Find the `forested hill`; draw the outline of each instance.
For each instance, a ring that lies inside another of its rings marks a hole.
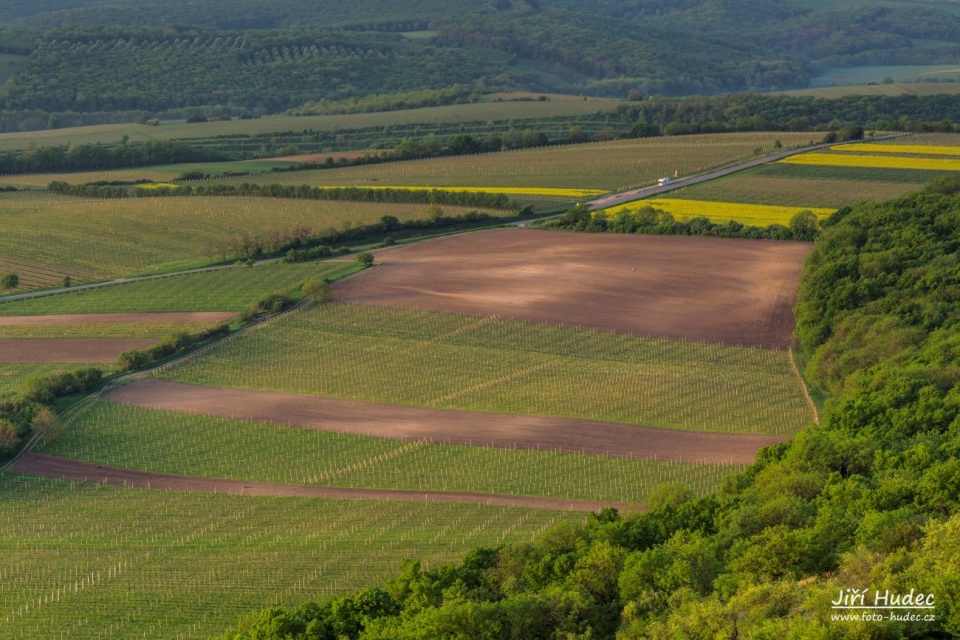
[[[960,636],[960,426],[960,270],[960,196],[960,181],[947,179],[923,192],[888,202],[846,207],[827,219],[802,276],[797,332],[814,378],[834,393],[822,425],[805,428],[794,441],[762,450],[756,463],[713,495],[698,499],[678,487],[661,491],[644,514],[626,517],[606,510],[582,526],[564,526],[527,545],[475,550],[462,564],[425,571],[412,560],[387,585],[289,611],[273,609],[243,621],[227,639],[290,640],[468,638],[472,640],[585,638],[617,640],[684,638],[947,638]],[[914,618],[867,623],[836,619],[831,604],[844,589],[921,594],[935,607]]]
[[[478,93],[505,89],[614,96],[707,94],[800,88],[824,68],[843,65],[960,63],[960,20],[936,4],[913,4],[909,7],[863,7],[833,11],[796,9],[784,0],[677,0],[597,0],[412,0],[407,2],[310,0],[40,0],[33,2],[1,0],[0,13],[0,111],[7,119],[28,118],[35,122],[39,114],[92,113],[169,117],[175,109],[231,109],[233,113],[263,114],[298,108],[303,104],[361,98],[367,95],[444,89],[456,83]]]

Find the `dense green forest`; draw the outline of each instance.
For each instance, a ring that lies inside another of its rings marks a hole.
[[[793,441],[762,450],[757,462],[714,494],[697,500],[683,487],[667,487],[651,499],[647,513],[625,516],[607,509],[581,526],[561,526],[531,544],[473,551],[461,564],[425,570],[411,559],[387,585],[291,610],[271,609],[244,620],[226,637],[235,639],[434,638],[618,638],[949,638],[960,634],[960,501],[960,331],[960,196],[960,181],[948,179],[897,200],[846,207],[828,218],[805,267],[798,307],[797,340],[809,360],[809,376],[832,393],[821,425],[808,427]],[[913,620],[890,619],[867,624],[837,618],[831,606],[843,589],[869,589],[869,593],[924,594],[935,607]]]
[[[232,115],[276,113],[293,108],[323,113],[326,103],[361,104],[367,96],[443,90],[458,84],[462,90],[433,98],[456,102],[468,94],[502,90],[551,91],[609,96],[710,94],[800,88],[824,68],[851,65],[960,63],[960,19],[932,4],[908,8],[867,7],[830,11],[799,10],[777,0],[746,3],[723,0],[687,0],[670,4],[661,0],[586,2],[582,0],[425,0],[402,4],[373,0],[344,3],[320,0],[263,4],[260,0],[129,1],[51,0],[28,4],[8,1],[0,4],[0,53],[17,56],[10,75],[0,87],[0,117],[5,130],[65,126],[71,114],[99,114],[100,123],[121,112],[123,120],[171,115],[187,107]],[[378,102],[402,106],[406,101],[381,98]]]

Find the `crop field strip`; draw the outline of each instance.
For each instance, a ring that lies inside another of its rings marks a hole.
[[[884,141],[884,144],[889,144],[898,145],[903,144],[909,146],[919,145],[926,146],[940,146],[953,147],[960,146],[960,134],[954,133],[920,133]],[[960,83],[956,86],[960,87]]]
[[[890,144],[878,143],[835,145],[829,149],[834,152],[855,152],[870,155],[879,153],[886,154],[933,156],[960,156],[960,146],[909,144],[905,142],[900,144],[894,143]]]
[[[25,640],[47,638],[53,628],[61,638],[119,638],[162,637],[205,638],[220,632],[242,615],[269,605],[297,606],[304,600],[349,592],[392,577],[402,558],[419,557],[428,567],[455,560],[470,548],[531,540],[551,525],[584,516],[553,511],[472,505],[206,495],[144,490],[31,478],[7,473],[0,475],[0,551],[5,561],[0,571],[0,621],[5,637]]]
[[[86,200],[74,197],[26,192],[0,195],[0,251],[14,267],[20,258],[60,267],[59,281],[69,274],[76,283],[82,278],[80,274],[128,275],[166,264],[175,264],[180,267],[205,266],[218,252],[205,256],[209,243],[225,244],[239,241],[242,233],[269,235],[297,225],[304,225],[315,232],[350,224],[358,225],[376,222],[386,214],[405,220],[425,217],[427,205],[338,202],[228,197],[169,197],[110,200]],[[445,207],[448,216],[469,212],[469,208]]]
[[[195,323],[191,324],[179,323],[79,323],[63,325],[32,325],[0,326],[0,340],[11,339],[47,339],[70,338],[149,338],[157,340],[178,332],[197,332],[216,325],[208,323]]]
[[[867,84],[844,86],[827,86],[814,88],[777,92],[781,95],[790,96],[811,96],[821,98],[833,99],[849,96],[862,96],[879,95],[890,96],[913,95],[922,96],[947,94],[954,95],[960,93],[960,83],[952,82],[923,82],[911,81],[891,84]]]
[[[384,164],[233,178],[222,180],[231,183],[253,182],[319,186],[429,186],[473,187],[569,188],[617,191],[655,183],[659,177],[697,173],[721,165],[752,157],[756,149],[771,152],[777,139],[786,147],[812,143],[810,134],[784,133],[742,133],[649,138],[509,151],[476,155],[405,161]]]
[[[89,289],[74,290],[35,298],[0,302],[0,316],[12,316],[65,314],[208,311],[240,311],[249,307],[251,303],[277,292],[296,290],[306,279],[342,277],[360,269],[355,261],[333,261],[292,264],[275,263],[256,266],[252,268],[238,267],[174,275],[141,281],[111,284]]]
[[[538,496],[641,504],[652,489],[665,482],[685,483],[701,495],[714,490],[725,477],[742,469],[741,465],[680,463],[610,456],[563,453],[544,451],[438,444],[420,440],[397,440],[292,428],[277,425],[157,410],[99,401],[65,426],[59,438],[42,449],[47,453],[105,465],[166,474],[322,486],[417,490],[462,491]]]
[[[896,156],[888,154],[880,155],[850,154],[821,152],[792,155],[777,162],[785,164],[849,167],[862,167],[882,169],[915,169],[929,171],[953,172],[960,171],[960,159],[910,156],[906,155]]]
[[[866,200],[890,199],[919,188],[932,177],[929,172],[858,168],[772,164],[740,172],[733,175],[687,187],[671,192],[675,198],[704,201],[729,202],[785,206],[803,208],[837,208]],[[641,201],[634,206],[643,206]]]
[[[160,374],[165,378],[193,384],[267,390],[395,404],[517,414],[541,414],[683,429],[739,433],[792,434],[811,419],[800,388],[791,371],[787,352],[631,336],[491,318],[361,305],[332,304],[296,313]]]
[[[763,226],[774,224],[787,225],[792,217],[801,211],[808,210],[822,218],[832,214],[835,209],[824,209],[808,207],[770,205],[766,204],[750,204],[738,202],[707,201],[670,198],[654,198],[602,210],[607,216],[614,216],[623,211],[634,211],[645,206],[649,206],[666,211],[678,219],[688,219],[699,216],[703,216],[716,223],[723,223],[732,220],[748,225]]]
[[[85,171],[0,175],[0,186],[12,186],[22,189],[42,189],[47,187],[51,181],[60,181],[72,184],[83,184],[97,182],[134,182],[145,180],[161,183],[175,179],[184,174],[198,172],[214,176],[219,174],[237,172],[270,173],[273,168],[284,169],[297,165],[295,161],[244,160],[231,162],[193,163]]]
[[[44,478],[111,485],[116,487],[148,489],[158,491],[178,491],[245,496],[262,496],[344,500],[407,502],[421,502],[437,504],[471,504],[577,512],[597,512],[606,508],[613,508],[623,511],[634,512],[644,507],[639,504],[543,497],[509,494],[462,491],[413,490],[316,486],[163,474],[109,466],[35,452],[29,452],[17,459],[9,468],[10,472]]]
[[[135,349],[145,349],[153,345],[157,340],[152,337],[105,337],[81,338],[55,337],[57,338],[18,338],[0,339],[0,363],[28,364],[33,363],[74,363],[107,364],[115,362],[124,351]]]
[[[558,116],[592,115],[600,111],[614,111],[623,101],[597,99],[583,100],[569,100],[493,102],[399,110],[383,112],[322,116],[281,116],[244,120],[221,121],[202,123],[171,123],[154,127],[135,124],[116,124],[85,126],[72,129],[0,134],[0,150],[26,148],[31,142],[38,146],[52,146],[70,143],[74,145],[89,143],[117,143],[125,135],[133,142],[157,140],[188,140],[193,144],[219,136],[278,134],[308,130],[345,130],[372,127],[389,127],[420,123],[427,124],[498,120],[539,119]]]
[[[44,287],[61,285],[67,272],[63,267],[55,263],[33,260],[20,256],[0,255],[0,273],[17,273],[20,281],[19,288],[24,290]],[[92,280],[105,274],[93,269],[73,266],[69,271],[75,281]],[[0,207],[0,217],[3,211]]]

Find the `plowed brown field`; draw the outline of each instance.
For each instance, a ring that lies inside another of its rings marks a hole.
[[[380,265],[336,287],[337,298],[348,302],[505,317],[642,335],[763,347],[783,348],[789,345],[794,324],[792,313],[803,261],[813,244],[692,237],[568,233],[527,229],[502,229],[479,233],[466,234],[375,252]]]
[[[74,324],[118,324],[187,323],[211,323],[224,321],[233,318],[236,314],[232,312],[212,311],[214,312],[145,312],[123,313],[97,313],[17,316],[0,316],[0,326],[24,326]]]
[[[708,433],[672,430],[579,419],[430,409],[271,392],[196,386],[163,380],[145,379],[121,387],[104,396],[110,401],[149,408],[281,424],[297,427],[388,438],[427,439],[440,443],[573,452],[690,462],[751,464],[759,448],[787,440],[786,436]]]
[[[122,352],[131,349],[145,349],[156,343],[155,339],[130,338],[108,339],[75,339],[57,338],[55,339],[0,339],[0,363],[110,363],[116,361]]]

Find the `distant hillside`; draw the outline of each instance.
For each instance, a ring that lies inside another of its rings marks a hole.
[[[201,114],[257,115],[299,108],[309,103],[314,112],[323,112],[323,104],[401,93],[410,105],[434,103],[408,94],[462,86],[445,99],[459,102],[471,93],[505,90],[570,93],[614,97],[775,91],[804,88],[826,69],[849,66],[960,64],[960,20],[937,4],[850,7],[834,10],[795,7],[782,0],[760,0],[748,3],[732,0],[419,0],[402,3],[370,0],[346,3],[329,0],[147,0],[40,0],[34,3],[0,0],[0,53],[23,56],[0,88],[0,130],[35,127],[38,119],[55,128],[65,113],[87,114],[84,123],[127,121],[158,116],[172,118]]]

